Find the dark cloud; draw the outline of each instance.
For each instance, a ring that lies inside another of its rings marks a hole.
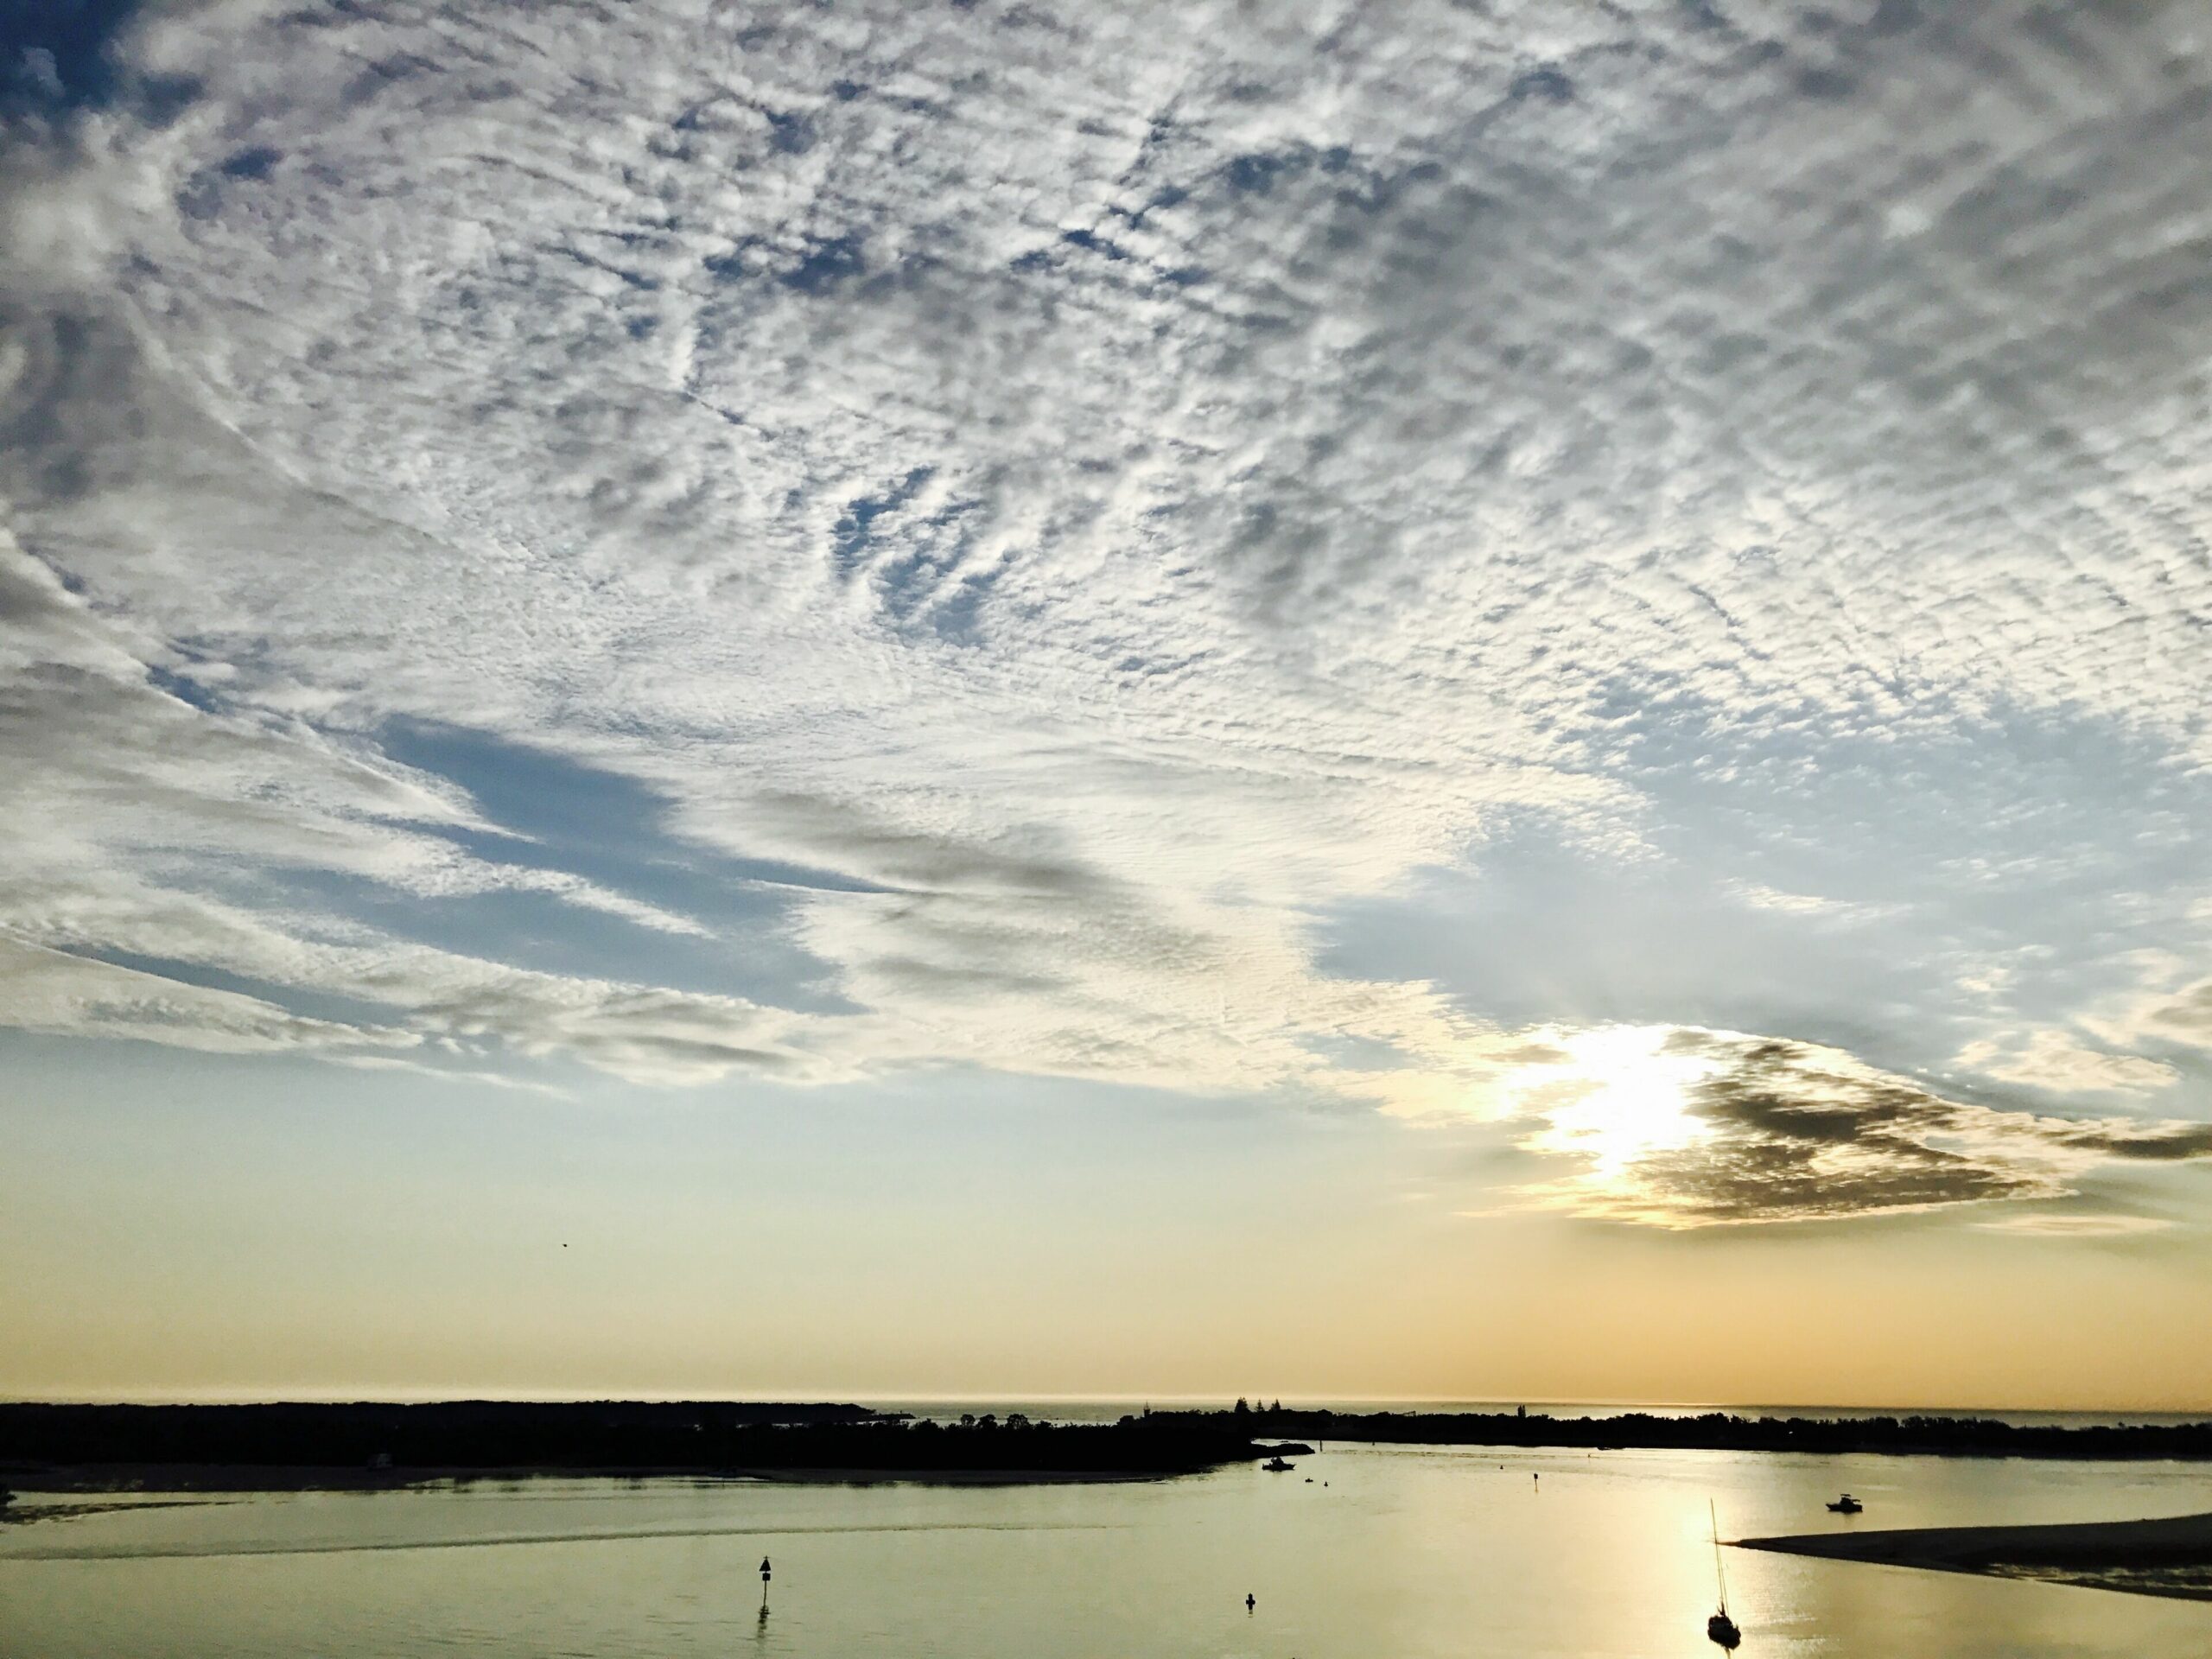
[[[2159,1000],[2137,1018],[2141,1027],[2148,1033],[2202,1047],[2212,1048],[2212,980],[2208,980],[2186,989],[2172,1001]]]
[[[1682,1111],[1694,1132],[1636,1153],[1598,1178],[1548,1189],[1554,1198],[1585,1213],[1673,1226],[1840,1219],[2009,1200],[2046,1199],[2067,1195],[2071,1178],[2102,1161],[2173,1162],[2212,1156],[2212,1125],[2050,1117],[1957,1102],[1909,1079],[1878,1071],[1838,1051],[1798,1042],[1703,1031],[1679,1031],[1656,1046],[1655,1052],[1700,1061],[1704,1073],[1682,1086]]]
[[[2068,1147],[2117,1159],[2158,1162],[2178,1161],[2212,1156],[2212,1125],[2176,1126],[2139,1133],[2105,1128],[2087,1129],[2063,1134],[2059,1139]]]

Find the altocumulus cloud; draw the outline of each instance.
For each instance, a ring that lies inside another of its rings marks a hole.
[[[387,5],[149,8],[95,53],[49,54],[5,117],[4,696],[6,1018],[26,1028],[492,1068],[518,1054],[671,1083],[753,1073],[804,1081],[943,1063],[1478,1114],[1525,1112],[1541,1090],[1571,1142],[1601,1096],[1638,1198],[1566,1179],[1580,1206],[1645,1218],[1769,1219],[2049,1195],[2093,1163],[2202,1152],[2179,1119],[2205,1101],[2208,778],[2204,404],[2212,89],[2191,7],[1436,8]],[[1495,994],[1505,947],[1480,904],[1445,918],[1471,942],[1452,971],[1320,963],[1328,927],[1448,870],[1512,886],[1529,844],[1572,866],[1545,931],[1662,963],[1694,913],[1710,973],[1632,971],[1593,946]],[[589,838],[500,818],[495,779],[416,765],[395,734],[432,728],[622,784]],[[1536,1053],[1620,1027],[1783,1033],[1636,1062],[1688,1067],[1694,1134],[1657,1093],[1580,1089]],[[1910,1079],[1955,1063],[1981,1081],[1943,1092]],[[721,964],[690,983],[639,962]]]

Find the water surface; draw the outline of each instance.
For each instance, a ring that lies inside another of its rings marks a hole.
[[[129,1503],[98,1515],[0,1528],[0,1648],[10,1659],[472,1654],[555,1656],[939,1655],[961,1659],[1193,1655],[1216,1659],[1454,1659],[1488,1654],[1644,1659],[1713,1655],[1701,1633],[1715,1587],[1705,1506],[1718,1503],[1724,1534],[1753,1535],[1848,1524],[1821,1504],[1846,1486],[1867,1502],[1864,1527],[2126,1518],[2212,1508],[2212,1480],[2196,1465],[1622,1451],[1597,1453],[1334,1446],[1286,1475],[1243,1466],[1174,1481],[1015,1488],[550,1480],[366,1494],[297,1493]],[[1726,1569],[1747,1656],[1915,1655],[1917,1659],[2212,1653],[2212,1605],[1732,1551]],[[757,1567],[763,1554],[776,1564],[768,1613],[761,1617]]]

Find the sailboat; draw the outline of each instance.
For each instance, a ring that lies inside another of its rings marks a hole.
[[[1707,1621],[1707,1638],[1726,1651],[1732,1652],[1741,1643],[1741,1632],[1727,1611],[1725,1574],[1718,1537],[1717,1511],[1709,1499],[1709,1510],[1719,1588],[1719,1603],[1717,1610]]]

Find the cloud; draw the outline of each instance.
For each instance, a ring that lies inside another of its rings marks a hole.
[[[2056,1212],[2029,1212],[1974,1223],[1975,1230],[2018,1236],[2050,1237],[2061,1239],[2125,1237],[2167,1230],[2174,1224],[2162,1218],[2134,1216]]]
[[[1537,1125],[1520,1141],[1523,1150],[1575,1160],[1577,1172],[1528,1190],[1534,1203],[1585,1216],[1674,1228],[1733,1224],[1833,1220],[2068,1196],[2072,1179],[2106,1161],[2177,1162],[2212,1157],[2212,1125],[2195,1122],[2048,1116],[1949,1099],[1916,1081],[1875,1070],[1844,1052],[1816,1046],[1732,1033],[1626,1028],[1582,1034],[1574,1064],[1516,1081],[1515,1099]]]
[[[2037,1192],[2056,1136],[1974,1103],[1889,1095],[1965,1052],[1995,1081],[2205,1102],[2186,992],[2113,1037],[2090,1023],[2157,949],[2196,974],[2209,960],[2203,435],[2211,207],[2182,181],[2212,135],[2191,9],[1611,12],[1535,6],[1268,16],[1244,7],[508,8],[157,9],[96,41],[103,91],[9,130],[0,354],[2,654],[0,925],[65,984],[95,960],[172,981],[192,1016],[133,1021],[140,1034],[227,1030],[212,988],[409,1046],[445,1039],[658,1081],[846,1077],[947,1064],[1450,1114],[1504,1087],[1512,1033],[1695,1027],[1793,1033],[1798,1059],[1645,1057],[1713,1071],[1697,1122],[1726,1168],[1638,1154],[1668,1214],[1804,1213],[1819,1170],[1859,1210]],[[522,823],[488,773],[543,755],[590,834]],[[1827,1105],[1752,1122],[1753,1080]],[[465,734],[485,776],[407,734]],[[22,990],[25,1020],[92,1005]]]
[[[2155,998],[2136,1015],[2136,1030],[2142,1034],[2155,1036],[2202,1048],[2212,1048],[2212,979],[2207,979],[2182,988],[2169,999]]]
[[[23,1030],[67,1035],[140,1039],[212,1052],[239,1053],[342,1050],[379,1046],[412,1046],[418,1039],[403,1031],[301,1017],[259,999],[41,949],[0,934],[0,999],[4,999],[10,1025]]]
[[[2056,1092],[2136,1092],[2169,1087],[2178,1079],[2174,1067],[2158,1061],[2088,1048],[2064,1032],[2043,1027],[2030,1033],[2024,1046],[2005,1047],[1987,1039],[1977,1040],[1961,1051],[1955,1061],[1992,1077]]]
[[[492,890],[531,889],[652,929],[697,933],[698,925],[564,874],[479,861],[437,832],[480,822],[426,781],[329,741],[297,721],[213,713],[162,687],[121,627],[105,621],[0,534],[0,763],[17,782],[0,808],[0,938],[11,950],[3,1007],[10,1023],[29,1029],[228,1050],[416,1044],[440,1032],[498,1039],[525,1055],[563,1052],[610,1071],[659,1080],[711,1077],[741,1067],[779,1073],[811,1069],[760,1031],[766,1015],[738,1001],[531,973],[384,938],[339,916],[287,914],[223,898],[224,886],[250,893],[273,868],[339,871],[437,901]],[[357,1023],[296,1016],[282,1005],[286,992],[343,1001],[365,1016]],[[257,986],[248,995],[194,982],[193,970]],[[101,955],[127,955],[143,966],[110,965]]]
[[[1828,916],[1842,920],[1863,919],[1880,912],[1873,907],[1853,904],[1810,894],[1783,891],[1758,882],[1739,881],[1731,884],[1731,890],[1740,901],[1756,908],[1804,916]]]

